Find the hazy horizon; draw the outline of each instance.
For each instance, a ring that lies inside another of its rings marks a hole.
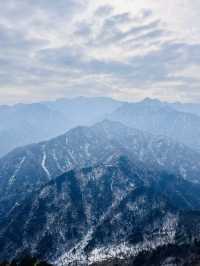
[[[119,102],[126,103],[137,103],[142,102],[146,100],[159,101],[163,103],[182,104],[192,104],[199,105],[200,103],[200,101],[183,101],[165,100],[157,98],[149,97],[144,97],[140,99],[131,99],[123,100],[107,96],[84,96],[80,95],[80,96],[63,97],[59,97],[54,99],[38,100],[35,99],[27,101],[19,101],[21,100],[11,103],[0,103],[0,106],[10,106],[10,107],[22,104],[28,105],[31,104],[43,103],[48,102],[55,102],[57,101],[68,100],[85,99],[108,99]]]

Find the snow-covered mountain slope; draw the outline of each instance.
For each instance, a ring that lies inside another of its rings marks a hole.
[[[175,106],[176,105],[164,103],[157,100],[145,99],[144,101],[136,103],[126,103],[115,111],[110,115],[109,114],[109,119],[121,122],[128,126],[149,132],[155,135],[164,135],[170,137],[176,141],[181,142],[190,147],[199,151],[200,149],[200,117],[197,115],[177,110]]]
[[[117,122],[111,122],[106,120],[91,127],[79,127],[71,130],[59,137],[49,141],[20,148],[15,150],[0,160],[0,213],[8,212],[18,201],[29,193],[34,189],[47,182],[53,178],[71,169],[85,167],[97,164],[103,162],[109,162],[114,157],[120,154],[124,154],[135,160],[143,163],[148,167],[165,169],[171,172],[182,176],[186,179],[196,182],[200,181],[200,154],[192,150],[181,144],[172,141],[162,136],[158,137],[133,129],[127,127]]]
[[[133,162],[124,157],[120,157],[107,164],[100,164],[99,166],[70,171],[51,181],[40,189],[34,192],[22,202],[14,207],[0,222],[0,260],[11,259],[27,253],[42,259],[53,262],[57,265],[86,265],[98,261],[115,257],[121,258],[137,254],[143,250],[150,250],[166,244],[178,244],[190,242],[200,237],[200,214],[191,209],[200,209],[200,185],[194,184],[167,173],[149,169],[137,161]]]
[[[141,252],[138,256],[134,257],[135,256],[128,257],[124,259],[112,258],[114,259],[94,263],[90,265],[93,266],[134,266],[172,266],[200,266],[200,242],[196,242],[192,244],[185,244],[181,245],[171,244],[165,246],[159,247],[152,251],[145,251]]]

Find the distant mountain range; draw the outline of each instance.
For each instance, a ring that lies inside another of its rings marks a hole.
[[[200,104],[194,104],[168,103],[146,98],[143,102],[133,103],[128,103],[114,100],[110,98],[93,98],[79,97],[72,99],[62,99],[50,102],[44,102],[29,104],[19,104],[12,106],[0,106],[0,157],[17,147],[50,139],[59,135],[76,126],[90,126],[107,118],[123,122],[127,125],[156,134],[162,134],[183,142],[193,148],[199,149],[200,119]]]
[[[167,136],[190,147],[199,151],[200,149],[200,118],[198,115],[187,112],[184,111],[189,109],[184,107],[184,105],[168,104],[155,100],[147,99],[143,101],[138,103],[126,103],[113,112],[108,118],[115,121],[120,121],[126,125],[157,135]],[[179,110],[183,109],[184,112]]]
[[[28,104],[19,104],[12,106],[0,106],[0,156],[4,155],[13,149],[17,147],[49,139],[59,135],[65,132],[69,129],[79,125],[91,125],[99,121],[107,115],[112,112],[122,104],[122,103],[108,98],[88,98],[81,97],[73,99],[62,99],[57,101]]]

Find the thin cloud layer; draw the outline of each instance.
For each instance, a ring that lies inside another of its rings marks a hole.
[[[83,95],[90,96],[110,96],[118,99],[133,100],[140,99],[144,97],[155,97],[172,101],[200,101],[200,79],[199,75],[200,65],[200,21],[198,11],[200,7],[199,1],[179,0],[160,1],[150,0],[121,1],[99,0],[95,1],[89,0],[6,0],[0,4],[0,103],[12,103],[20,101],[28,102],[38,100],[51,99],[59,97]]]

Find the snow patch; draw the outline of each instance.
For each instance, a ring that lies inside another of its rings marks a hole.
[[[55,150],[54,149],[52,155],[58,169],[59,170],[62,172],[64,171],[59,162],[58,158],[57,158]]]
[[[148,239],[148,237],[144,237],[144,241],[139,243],[135,245],[131,245],[127,242],[123,242],[119,244],[111,244],[106,246],[94,248],[90,253],[86,254],[84,251],[84,249],[87,245],[91,239],[94,229],[91,229],[86,235],[80,243],[79,243],[73,248],[68,252],[64,253],[63,256],[58,259],[55,264],[60,266],[79,265],[89,265],[96,262],[100,262],[114,258],[122,259],[130,256],[134,256],[138,255],[142,251],[147,250],[153,250],[160,246],[162,246],[170,243],[171,244],[175,243],[175,238],[176,228],[178,220],[176,215],[168,214],[165,218],[165,220],[161,230],[157,235],[155,235],[153,239]],[[104,215],[102,221],[105,217]]]
[[[51,176],[49,171],[46,166],[46,157],[47,159],[45,148],[43,145],[43,156],[42,160],[41,165],[44,171],[49,179],[50,181]]]
[[[9,181],[9,185],[11,185],[15,182],[16,176],[20,170],[26,158],[25,155],[21,160],[17,166],[17,167],[14,172],[12,176],[10,177]]]

